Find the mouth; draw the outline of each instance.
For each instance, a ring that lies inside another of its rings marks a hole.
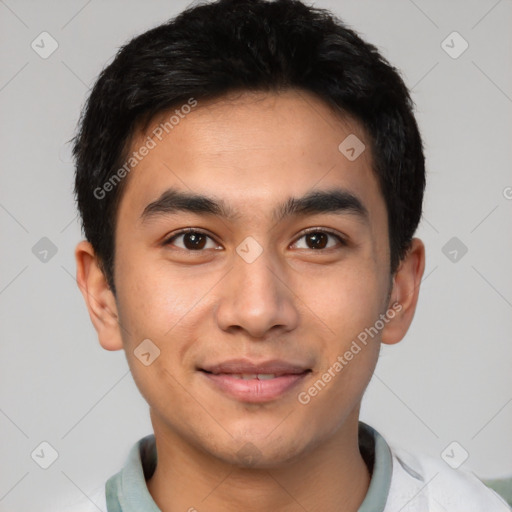
[[[279,374],[281,375],[271,373],[249,374],[220,373],[214,374],[216,373],[205,371],[207,370],[201,370],[206,373],[217,376],[219,375],[228,376],[234,379],[249,380],[257,379],[260,380],[268,380],[273,379],[277,377],[282,377],[288,374]],[[304,372],[310,371],[309,369]],[[293,374],[294,376],[298,374]],[[289,374],[287,375],[293,375]]]
[[[279,376],[288,375],[297,375],[309,370],[308,365],[297,364],[282,360],[277,359],[257,362],[247,359],[231,359],[223,362],[209,365],[205,365],[197,369],[216,375],[222,374],[233,375],[246,375],[250,376],[267,375]]]
[[[206,370],[199,370],[208,374],[217,376],[222,375],[229,377],[233,379],[250,380],[256,379],[261,380],[267,380],[274,379],[278,377],[283,377],[295,375],[300,375],[311,372],[311,370],[305,370],[299,373],[236,373],[218,373],[210,372]]]
[[[261,364],[257,364],[243,360],[233,360],[220,364],[198,369],[205,377],[208,384],[221,393],[242,402],[257,403],[272,401],[282,397],[296,387],[313,371],[303,366],[290,364],[282,361],[271,361]]]

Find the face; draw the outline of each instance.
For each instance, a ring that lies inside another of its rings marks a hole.
[[[336,434],[348,419],[356,420],[361,398],[375,368],[382,335],[395,321],[387,313],[392,303],[389,249],[386,206],[372,170],[368,137],[356,123],[338,118],[323,102],[304,92],[290,91],[278,95],[244,94],[234,99],[200,103],[153,147],[129,175],[119,208],[115,237],[115,313],[121,328],[102,345],[110,349],[124,348],[136,384],[149,404],[155,433],[175,437],[229,463],[240,463],[240,450],[253,449],[259,466],[270,467],[299,457]],[[367,148],[354,160],[338,149],[347,137],[355,135]],[[152,127],[133,142],[133,150],[140,147],[160,121],[156,119]],[[209,199],[185,198],[179,194],[203,196]],[[119,347],[111,340],[119,335]]]

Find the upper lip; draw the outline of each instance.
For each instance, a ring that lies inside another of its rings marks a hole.
[[[199,369],[216,374],[226,373],[227,374],[271,374],[278,375],[301,374],[310,369],[305,366],[291,363],[286,361],[274,359],[257,363],[247,359],[232,359],[220,363],[209,365],[205,365]]]

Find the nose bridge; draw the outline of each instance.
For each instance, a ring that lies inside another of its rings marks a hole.
[[[247,237],[236,249],[233,272],[235,275],[236,288],[238,296],[238,303],[244,303],[256,310],[266,307],[275,307],[279,299],[279,280],[277,276],[278,272],[275,262],[270,250],[262,246],[252,237]]]
[[[292,298],[291,292],[283,282],[285,277],[272,253],[261,245],[252,237],[247,237],[236,249],[233,260],[233,268],[227,275],[228,280],[224,288],[217,311],[219,326],[224,329],[234,326],[241,327],[254,336],[263,336],[266,331],[277,325],[289,328],[296,322],[297,317]]]

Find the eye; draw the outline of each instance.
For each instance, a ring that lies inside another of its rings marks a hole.
[[[203,232],[193,228],[189,228],[174,234],[163,242],[163,245],[175,245],[181,249],[191,251],[200,251],[203,249],[215,249],[218,247],[210,236]],[[181,246],[176,244],[175,241],[181,239],[182,239]],[[208,238],[211,243],[209,248],[208,245]]]
[[[218,246],[211,236],[204,232],[194,228],[187,228],[174,234],[163,242],[163,246],[173,245],[186,251],[202,252],[203,249],[218,249]],[[296,246],[303,238],[306,242],[306,246],[298,247],[299,249],[314,250],[316,251],[321,250],[331,249],[337,246],[346,246],[347,244],[344,238],[340,235],[324,229],[316,228],[312,228],[302,235],[293,245]],[[333,243],[329,244],[329,238],[332,240],[337,240],[339,244]],[[180,239],[181,243],[177,243]]]
[[[329,237],[332,239],[337,239],[338,243],[338,246],[346,246],[347,244],[345,240],[341,235],[333,233],[333,232],[317,228],[312,228],[300,237],[297,242],[294,243],[296,246],[299,240],[305,239],[306,243],[310,245],[310,247],[299,247],[299,248],[308,250],[321,250],[330,249],[336,247],[336,244],[331,244],[329,247]]]

